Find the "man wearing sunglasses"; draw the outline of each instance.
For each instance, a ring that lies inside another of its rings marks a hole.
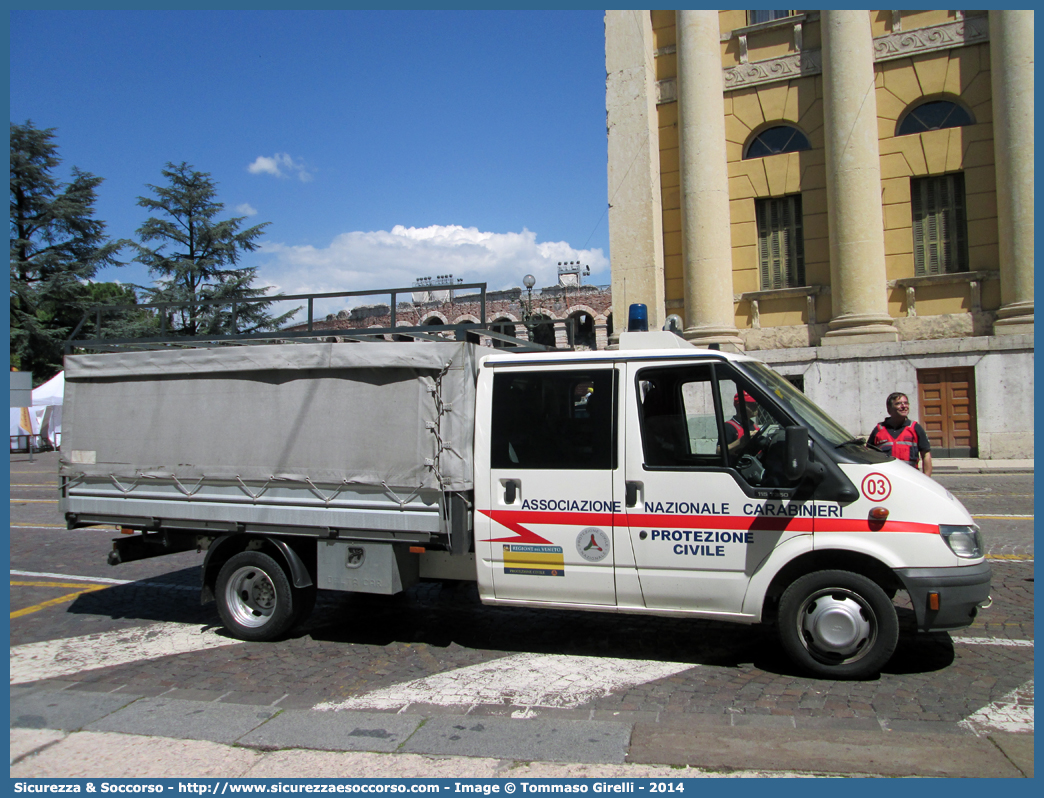
[[[890,415],[875,427],[868,440],[869,444],[916,468],[920,458],[924,473],[930,477],[932,470],[932,459],[928,437],[922,426],[909,418],[910,404],[907,394],[895,391],[886,398],[886,408]]]

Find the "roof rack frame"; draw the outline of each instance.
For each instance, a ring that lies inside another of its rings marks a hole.
[[[467,340],[479,334],[501,344],[506,351],[548,351],[554,348],[492,330],[493,322],[475,323],[471,322],[447,325],[398,326],[396,313],[399,295],[417,293],[417,287],[272,296],[230,301],[221,299],[201,300],[195,303],[173,302],[160,302],[131,305],[100,305],[89,308],[64,343],[64,354],[72,354],[74,350],[122,351],[128,348],[151,349],[168,349],[172,347],[202,348],[250,343],[276,342],[280,343],[325,341],[331,338],[359,342],[387,339],[389,335],[419,341]],[[314,316],[314,302],[320,300],[371,296],[389,296],[389,326],[360,328],[317,328]],[[274,301],[305,301],[307,305],[306,321],[293,325],[296,329],[289,329],[260,332],[235,332],[237,307]],[[157,309],[160,320],[160,336],[132,338],[76,338],[90,318],[94,318],[97,330],[101,330],[103,314],[107,312],[142,310]],[[215,305],[231,307],[231,327],[234,332],[185,336],[166,334],[167,313],[171,310],[191,306],[197,308]],[[487,302],[486,298],[487,284],[483,282],[425,287],[426,291],[452,291],[477,289],[481,318],[486,319]]]

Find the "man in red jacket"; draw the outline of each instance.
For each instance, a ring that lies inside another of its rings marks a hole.
[[[916,468],[920,457],[924,473],[930,477],[932,470],[932,459],[928,437],[922,426],[917,422],[909,419],[910,403],[907,395],[900,392],[894,392],[887,397],[886,406],[890,416],[875,427],[869,438],[868,443]]]

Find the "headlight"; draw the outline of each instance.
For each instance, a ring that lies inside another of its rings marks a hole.
[[[940,525],[940,534],[954,553],[960,558],[977,558],[982,557],[982,544],[979,530],[977,526],[966,526]]]

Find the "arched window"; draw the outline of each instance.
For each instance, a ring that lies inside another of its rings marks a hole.
[[[530,318],[528,325],[530,333],[530,340],[536,343],[552,348],[556,347],[556,339],[553,320],[549,317],[543,314],[537,314]]]
[[[748,146],[744,159],[752,159],[782,153],[812,149],[808,139],[800,130],[790,125],[780,125],[765,129],[754,138]]]
[[[596,349],[596,339],[594,318],[589,313],[582,311],[576,311],[568,317],[572,323],[567,325],[567,338],[570,346],[591,349]]]
[[[926,131],[972,125],[974,121],[970,113],[961,106],[951,101],[943,100],[936,100],[922,103],[908,112],[899,122],[896,135],[900,136],[921,133]]]
[[[516,337],[516,327],[514,322],[504,316],[495,320],[490,327],[491,331],[512,337]],[[498,348],[503,348],[509,344],[493,337],[492,342],[493,347]]]

